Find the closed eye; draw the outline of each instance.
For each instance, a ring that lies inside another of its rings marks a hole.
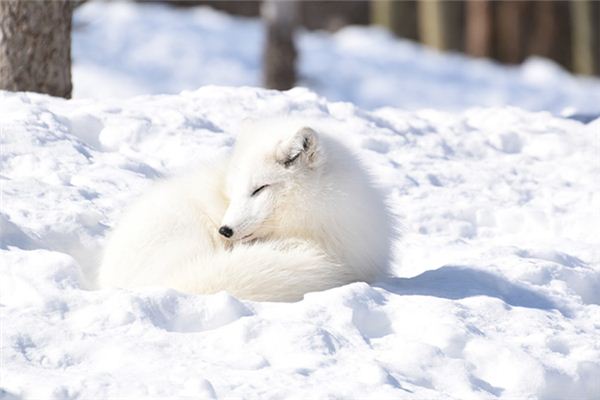
[[[263,185],[259,187],[253,191],[251,195],[252,197],[257,195],[258,194],[264,189],[270,185]]]
[[[286,168],[293,164],[299,157],[301,153],[300,152],[295,155],[291,157],[284,161],[284,163],[283,163]]]

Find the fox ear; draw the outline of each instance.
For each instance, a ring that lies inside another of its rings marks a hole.
[[[277,153],[277,161],[286,168],[288,168],[303,160],[310,166],[313,165],[316,157],[317,143],[317,135],[315,131],[308,127],[303,127],[296,132],[291,138],[282,143]]]

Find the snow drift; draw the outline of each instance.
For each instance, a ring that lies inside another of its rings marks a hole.
[[[251,88],[208,87],[176,95],[146,96],[123,100],[62,100],[34,94],[0,92],[1,166],[0,307],[2,326],[0,397],[64,399],[121,397],[268,398],[590,398],[600,391],[600,249],[597,228],[600,224],[599,120],[586,124],[513,108],[474,109],[455,114],[433,111],[412,112],[389,108],[368,112],[347,103],[329,102],[302,88],[282,93]],[[283,115],[325,117],[334,121],[346,144],[357,151],[387,191],[393,209],[403,224],[403,236],[396,243],[396,279],[374,286],[359,283],[307,295],[301,302],[280,304],[240,301],[227,294],[188,296],[162,287],[136,291],[94,289],[91,279],[107,232],[128,202],[156,179],[183,171],[232,147],[236,125],[244,118]]]

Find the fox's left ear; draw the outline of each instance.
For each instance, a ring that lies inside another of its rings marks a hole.
[[[317,134],[314,130],[308,127],[303,127],[296,132],[292,137],[281,144],[276,155],[278,162],[286,168],[303,161],[309,166],[313,166],[316,160],[318,143]]]

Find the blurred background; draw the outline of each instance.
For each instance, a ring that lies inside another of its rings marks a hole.
[[[457,0],[453,1],[433,0],[410,1],[386,0],[355,0],[351,1],[298,1],[297,20],[302,27],[312,30],[322,29],[334,32],[348,25],[377,25],[386,28],[398,37],[412,40],[443,51],[459,51],[477,57],[489,57],[507,64],[519,64],[532,54],[549,58],[575,73],[600,75],[600,3],[596,1],[523,1]],[[172,1],[171,4],[182,6],[207,5],[232,14],[254,17],[260,16],[261,1]]]
[[[130,97],[136,95],[177,93],[207,85],[258,86],[283,90],[302,85],[331,100],[348,101],[367,109],[389,106],[411,109],[424,108],[459,110],[467,107],[509,105],[564,114],[600,114],[600,80],[593,77],[600,74],[600,2],[588,0],[574,1],[444,1],[436,0],[402,1],[379,0],[333,1],[192,1],[172,0],[144,2],[50,1],[1,0],[0,5],[0,89],[17,91],[33,91],[65,97],[88,98]]]

